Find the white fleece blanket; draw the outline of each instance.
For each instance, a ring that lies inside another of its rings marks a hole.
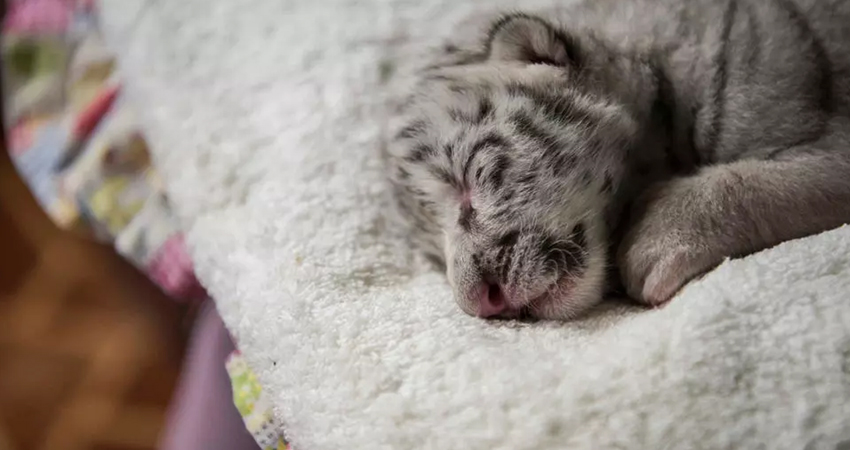
[[[296,450],[367,449],[753,449],[831,449],[850,438],[850,226],[786,244],[742,260],[728,262],[684,290],[669,306],[652,312],[613,304],[576,323],[493,324],[466,316],[455,306],[443,275],[429,271],[387,226],[381,215],[388,205],[376,148],[380,129],[382,78],[402,75],[424,45],[485,2],[445,0],[156,0],[105,0],[103,16],[109,40],[117,49],[132,101],[138,106],[174,205],[183,219],[200,277],[213,295],[225,321],[271,397]]]

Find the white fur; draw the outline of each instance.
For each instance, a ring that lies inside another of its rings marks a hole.
[[[377,449],[647,449],[712,448],[827,449],[850,434],[850,227],[789,243],[740,261],[729,262],[687,288],[667,308],[651,311],[614,307],[579,323],[523,325],[480,321],[459,311],[443,274],[427,271],[400,237],[389,233],[381,214],[389,205],[375,151],[380,124],[379,62],[389,51],[412,63],[435,32],[451,32],[454,21],[474,9],[505,2],[310,0],[183,0],[179,1],[105,0],[103,13],[111,44],[116,47],[133,101],[137,104],[174,204],[184,222],[200,277],[216,299],[219,310],[270,396],[296,450]]]

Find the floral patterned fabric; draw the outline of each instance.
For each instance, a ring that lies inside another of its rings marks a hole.
[[[113,244],[117,252],[139,268],[176,301],[202,302],[208,297],[195,276],[179,225],[171,210],[132,111],[123,100],[113,58],[106,47],[98,30],[96,8],[94,0],[10,0],[2,31],[3,107],[8,150],[14,165],[44,210],[60,227],[80,230],[99,240]],[[249,430],[264,450],[283,450],[286,446],[254,375],[238,351],[225,364],[232,380],[234,400]]]
[[[280,428],[271,411],[271,404],[264,395],[256,377],[237,350],[228,359],[226,366],[233,388],[234,402],[248,429],[262,449],[287,450],[287,445],[280,433]]]

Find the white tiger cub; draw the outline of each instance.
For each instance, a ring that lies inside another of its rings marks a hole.
[[[400,209],[410,224],[410,237],[421,249],[443,263],[459,306],[467,313],[487,318],[571,319],[602,300],[605,291],[622,286],[628,295],[651,306],[670,300],[683,285],[730,257],[740,256],[850,222],[850,2],[838,0],[591,0],[557,11],[507,13],[487,24],[475,38],[446,44],[406,97],[402,111],[405,125],[394,131],[386,147],[388,171]]]

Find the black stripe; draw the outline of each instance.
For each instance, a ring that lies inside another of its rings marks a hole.
[[[451,143],[445,143],[443,147],[443,151],[445,155],[448,160],[452,160],[454,153],[454,145]]]
[[[563,266],[562,262],[565,255],[559,251],[560,247],[556,246],[556,240],[547,236],[542,238],[538,243],[538,251],[544,258],[547,263],[551,263],[555,265],[556,270],[560,271]]]
[[[506,248],[503,257],[499,262],[499,279],[502,283],[507,284],[507,277],[508,277],[513,258],[513,248]]]
[[[651,112],[654,118],[659,124],[669,139],[674,136],[675,101],[675,92],[672,83],[667,75],[659,66],[659,64],[653,64],[652,69],[656,84],[656,97],[653,103]],[[655,55],[657,58],[661,55]]]
[[[505,138],[495,133],[488,133],[480,139],[472,146],[471,151],[472,153],[476,153],[486,148],[510,148],[510,142]]]
[[[606,173],[604,177],[604,181],[601,189],[603,193],[608,194],[612,193],[613,189],[613,178],[610,173]]]
[[[746,12],[747,16],[749,36],[749,42],[746,49],[747,51],[745,62],[746,69],[745,74],[745,81],[748,83],[753,82],[753,76],[759,72],[759,62],[761,57],[762,47],[764,40],[761,29],[757,20],[757,14],[750,3],[745,1],[743,6]]]
[[[833,65],[829,58],[822,40],[814,31],[807,16],[801,12],[795,3],[789,0],[776,0],[779,5],[788,12],[792,20],[800,29],[806,37],[811,38],[817,68],[817,72],[816,76],[820,78],[817,82],[818,90],[819,106],[825,111],[829,113],[834,112],[836,108],[836,104],[833,98]]]
[[[462,181],[464,185],[468,185],[469,176],[468,175],[471,166],[474,159],[477,154],[474,146],[469,152],[465,161],[462,168]]]
[[[506,256],[506,254],[510,249],[507,247],[500,247],[495,257],[492,262],[492,266],[501,268]],[[501,269],[499,271],[501,274]]]
[[[497,156],[495,161],[493,163],[493,168],[488,176],[488,182],[493,188],[498,189],[502,186],[504,179],[504,174],[510,165],[510,159],[506,155],[502,154]]]
[[[466,160],[462,168],[463,178],[464,185],[468,181],[470,168],[474,159],[481,150],[496,148],[509,148],[511,145],[507,139],[495,133],[488,133],[472,145]]]
[[[664,152],[669,167],[675,172],[681,172],[703,164],[703,157],[698,148],[695,140],[693,120],[685,125],[684,131],[678,131],[675,122],[675,112],[677,108],[674,89],[670,80],[665,72],[660,68],[659,59],[664,56],[654,53],[652,68],[656,83],[656,97],[652,107],[653,119],[661,129],[659,134],[663,134],[667,142]],[[642,163],[637,169],[638,175],[648,175],[653,169]],[[689,156],[691,161],[687,164],[679,157],[683,155]],[[692,111],[689,117],[693,118],[697,116],[697,111]]]
[[[553,173],[557,176],[562,176],[575,167],[578,160],[576,156],[566,152],[562,152],[553,159],[552,169]]]
[[[461,123],[472,123],[474,120],[474,118],[468,115],[463,111],[459,109],[455,108],[451,108],[447,111],[449,116],[453,121]]]
[[[500,263],[500,278],[504,284],[508,284],[510,281],[509,277],[511,273],[511,264],[512,264],[515,251],[515,247],[519,237],[519,233],[517,230],[513,230],[500,237],[495,244],[504,250],[504,259]]]
[[[472,207],[472,206],[467,204],[461,206],[459,218],[458,223],[463,230],[469,231],[472,229],[476,215],[476,211]]]
[[[487,119],[491,118],[494,113],[494,106],[492,102],[489,98],[484,97],[480,99],[478,106],[478,115],[475,123],[480,123]]]
[[[536,125],[528,114],[523,112],[513,113],[510,118],[517,132],[532,141],[538,146],[548,152],[553,153],[558,151],[559,147],[557,139],[552,135]]]
[[[459,187],[459,184],[449,171],[443,169],[435,166],[430,166],[429,171],[434,177],[447,184],[455,187]]]
[[[519,233],[517,230],[512,230],[504,235],[497,240],[497,246],[504,247],[511,247],[515,245],[518,241]]]
[[[417,201],[418,205],[423,209],[427,210],[432,208],[436,205],[432,201],[424,198],[418,198]]]
[[[793,155],[806,154],[807,151],[812,151],[812,147],[805,146],[818,138],[810,135],[806,135],[779,148],[772,150],[766,154],[765,159],[773,160],[774,159],[779,159],[784,156],[786,156],[786,152],[790,151]],[[820,153],[816,150],[814,150],[815,153]]]
[[[471,89],[467,86],[459,84],[453,83],[448,86],[449,91],[450,91],[456,94],[465,95],[471,93]]]
[[[571,98],[560,96],[548,91],[538,89],[515,82],[512,82],[507,85],[506,89],[509,95],[516,97],[522,97],[531,100],[534,105],[547,119],[559,124],[582,124],[589,125],[599,121],[599,117],[591,112],[580,108],[573,102]]]
[[[397,133],[396,138],[399,139],[407,139],[415,137],[421,134],[425,131],[426,125],[425,121],[419,120],[415,120],[404,127]]]
[[[413,162],[422,162],[427,158],[435,154],[434,148],[424,144],[418,144],[411,149],[409,154],[404,158],[407,160]]]
[[[586,251],[588,245],[586,233],[586,229],[583,223],[578,223],[572,228],[570,238],[582,251]]]
[[[534,173],[527,173],[519,178],[517,181],[518,184],[522,184],[525,185],[529,184],[533,184],[536,179],[536,174]]]
[[[495,211],[491,213],[492,218],[500,220],[502,220],[509,216],[511,216],[512,209],[508,207],[502,207],[500,208],[499,208]]]
[[[559,98],[548,95],[535,101],[539,102],[541,100],[546,100],[545,103],[539,104],[543,113],[550,119],[560,124],[580,124],[586,126],[596,123],[599,119],[594,115],[588,111],[580,109],[573,103],[564,98]]]
[[[723,131],[725,108],[725,97],[728,81],[728,70],[727,66],[731,57],[730,46],[730,34],[736,17],[738,4],[736,0],[730,0],[723,16],[723,28],[720,40],[721,46],[714,58],[713,64],[716,69],[711,82],[711,105],[706,107],[711,107],[710,129],[707,130],[705,151],[709,161],[714,161],[716,157],[718,140]],[[668,152],[668,159],[672,153]]]
[[[476,171],[476,175],[475,176],[476,181],[481,182],[482,180],[483,173],[484,169],[484,166],[480,166]]]
[[[476,269],[480,269],[481,267],[481,260],[480,256],[477,252],[473,252],[471,255],[472,264]]]
[[[514,251],[513,246],[506,254],[505,262],[501,265],[500,278],[504,285],[510,285],[511,279],[511,274],[516,272],[512,270],[513,259],[515,251]]]
[[[449,109],[448,113],[451,119],[457,122],[477,125],[481,123],[485,120],[493,116],[494,107],[493,102],[486,98],[482,98],[479,102],[477,110],[474,114],[462,110],[457,108],[453,108]]]
[[[585,170],[581,172],[581,181],[583,185],[585,188],[589,187],[592,183],[594,179],[593,173],[588,169]]]
[[[434,74],[429,74],[425,76],[425,80],[429,81],[452,82],[456,81],[457,80],[453,78],[441,73],[438,73]]]
[[[547,118],[559,124],[578,124],[589,125],[598,121],[598,118],[588,111],[580,109],[569,98],[559,97],[547,93],[531,98]]]
[[[505,87],[509,95],[517,97],[523,97],[527,98],[532,99],[537,96],[540,95],[538,91],[526,85],[516,82],[509,82]]]
[[[406,190],[414,196],[418,197],[422,197],[428,195],[421,189],[410,185],[406,185],[404,190]]]

